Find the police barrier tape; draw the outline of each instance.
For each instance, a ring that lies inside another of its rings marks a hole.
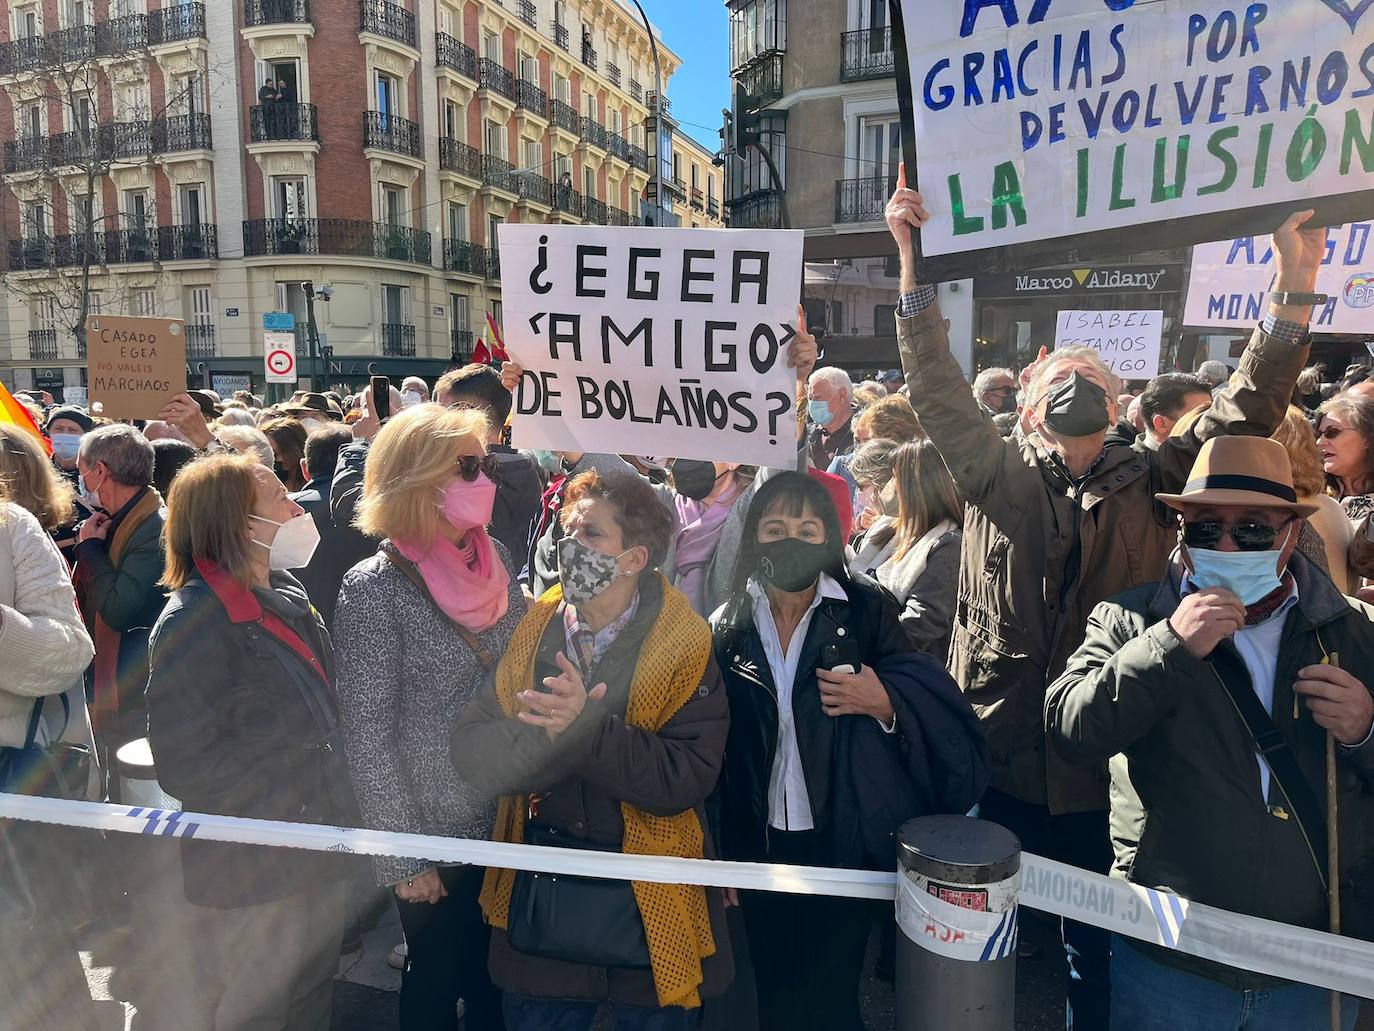
[[[0,817],[134,834],[427,860],[586,876],[891,901],[897,896],[896,873],[642,856],[260,820],[0,793]],[[1233,967],[1374,999],[1374,943],[1236,914],[1024,853],[1018,882],[1020,904]],[[956,906],[938,907],[942,925],[933,929],[905,919],[904,930],[915,940],[984,932],[982,914],[971,912],[965,928]]]

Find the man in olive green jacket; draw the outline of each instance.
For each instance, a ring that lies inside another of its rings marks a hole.
[[[1342,925],[1345,934],[1369,939],[1374,929],[1374,697],[1363,680],[1374,667],[1374,608],[1342,595],[1326,575],[1295,551],[1301,522],[1312,509],[1296,501],[1288,455],[1275,440],[1220,438],[1206,444],[1182,493],[1164,498],[1181,512],[1182,546],[1171,561],[1161,564],[1162,581],[1134,588],[1096,606],[1082,643],[1045,697],[1045,730],[1067,757],[1094,766],[1110,758],[1113,876],[1226,910],[1308,928],[1328,929],[1325,778],[1326,732],[1338,742]],[[1112,952],[1113,1031],[1240,1031],[1241,1027],[1327,1028],[1327,992],[1220,965],[1142,942],[1116,938]],[[1270,750],[1261,758],[1241,712],[1248,701],[1262,735],[1272,726],[1295,761],[1287,765]],[[1354,1021],[1355,1001],[1347,999],[1348,1025]],[[1254,700],[1269,714],[1266,727]]]
[[[1074,767],[1047,746],[1042,719],[1044,692],[1079,644],[1090,612],[1102,599],[1156,578],[1175,541],[1176,527],[1153,494],[1181,486],[1203,441],[1222,434],[1270,435],[1279,424],[1308,353],[1310,306],[1274,305],[1241,360],[1238,371],[1186,435],[1170,439],[1158,452],[1106,444],[1107,429],[1117,421],[1118,383],[1096,354],[1082,347],[1054,353],[1037,367],[1027,385],[1021,433],[1005,441],[976,401],[949,345],[948,329],[931,286],[918,283],[912,231],[928,218],[921,195],[906,187],[903,175],[885,213],[902,258],[902,296],[898,311],[898,340],[912,404],[968,504],[949,667],[981,718],[991,753],[992,781],[981,814],[1012,829],[1030,851],[1102,873],[1110,866],[1106,770]],[[1070,964],[1069,1026],[1079,1031],[1108,1028],[1106,932],[1071,923],[1064,928]],[[1274,235],[1279,291],[1311,292],[1324,251],[1326,231],[1303,229],[1311,211],[1289,218]]]

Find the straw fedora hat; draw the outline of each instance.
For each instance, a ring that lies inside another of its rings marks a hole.
[[[1317,511],[1318,505],[1299,502],[1293,484],[1291,465],[1287,450],[1275,440],[1261,437],[1228,435],[1211,438],[1204,443],[1192,467],[1188,481],[1180,494],[1156,493],[1156,500],[1178,510],[1184,503],[1279,508],[1304,518]]]

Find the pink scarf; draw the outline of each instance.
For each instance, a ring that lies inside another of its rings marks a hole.
[[[393,541],[398,551],[418,568],[435,602],[455,623],[477,633],[490,629],[506,614],[509,602],[509,573],[497,556],[486,529],[476,528],[468,532],[460,547],[437,535],[428,550],[409,542]]]

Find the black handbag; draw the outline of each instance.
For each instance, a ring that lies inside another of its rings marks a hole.
[[[651,965],[644,925],[630,881],[522,871],[516,872],[509,912],[508,941],[519,952],[578,964],[612,968],[650,969]],[[586,843],[563,835],[557,828],[528,823],[525,834],[526,844],[596,850]]]
[[[36,744],[45,698],[41,697],[34,700],[23,746],[0,746],[0,791],[36,796],[73,800],[85,799],[93,756],[86,745],[57,740],[45,746]],[[70,719],[70,703],[64,693],[61,698],[66,720]]]

